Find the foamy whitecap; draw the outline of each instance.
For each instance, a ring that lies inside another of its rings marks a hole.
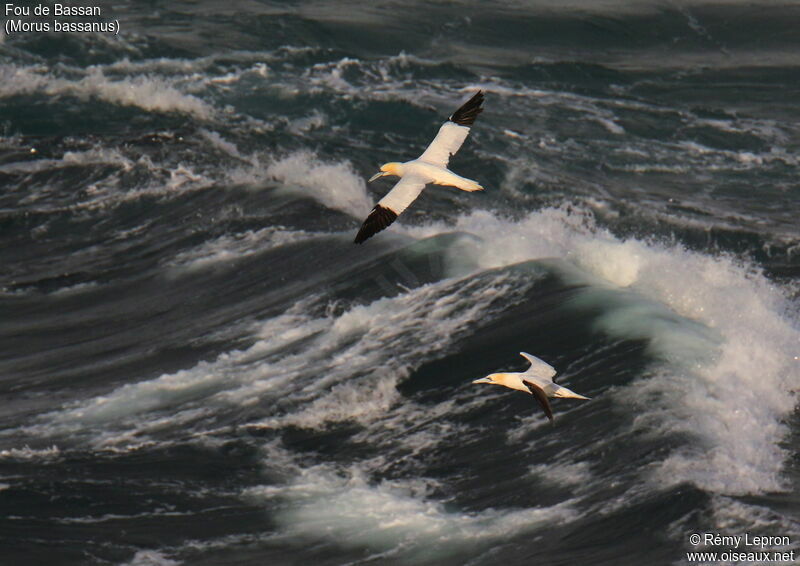
[[[767,507],[753,503],[742,501],[738,498],[722,496],[714,496],[711,500],[711,511],[715,519],[715,523],[727,532],[734,533],[748,532],[751,536],[755,534],[784,535],[790,537],[791,548],[800,549],[797,537],[800,533],[800,521],[788,514],[780,514]],[[775,549],[782,549],[779,544]]]
[[[800,335],[782,291],[756,270],[730,257],[699,254],[676,246],[647,243],[633,239],[622,240],[595,226],[589,214],[565,208],[536,211],[515,222],[483,210],[458,218],[455,229],[475,234],[483,240],[477,245],[464,240],[457,253],[470,254],[486,269],[551,256],[563,258],[609,285],[625,288],[635,295],[617,295],[597,324],[612,336],[623,338],[646,338],[653,352],[665,365],[652,378],[631,385],[631,395],[642,398],[638,425],[691,435],[695,440],[665,460],[653,478],[666,484],[687,481],[717,493],[760,493],[786,488],[781,473],[786,455],[779,444],[788,432],[782,419],[794,410],[800,371],[797,355]],[[439,224],[405,230],[424,236],[454,229]],[[663,393],[653,406],[653,390]]]
[[[84,191],[86,199],[72,207],[76,209],[94,210],[113,207],[123,203],[136,201],[144,197],[163,196],[173,194],[179,194],[202,190],[214,184],[214,180],[202,173],[196,171],[190,166],[179,164],[171,168],[160,168],[153,164],[149,157],[145,155],[139,158],[134,165],[148,169],[153,175],[153,179],[149,184],[133,190],[119,190],[118,183],[119,177],[114,176],[100,184],[92,184]]]
[[[85,165],[108,164],[118,166],[125,171],[129,170],[134,166],[134,162],[124,156],[116,149],[98,147],[84,151],[66,151],[61,159],[40,159],[29,161],[21,161],[5,163],[0,166],[0,172],[10,174],[23,174],[36,173],[42,171],[48,171],[59,168],[77,165]]]
[[[237,234],[221,236],[190,250],[177,254],[170,263],[173,267],[189,270],[194,270],[206,268],[221,263],[238,260],[265,250],[272,249],[291,243],[314,237],[314,234],[303,231],[286,230],[279,227],[270,227],[255,231],[251,230]]]
[[[52,74],[43,67],[23,67],[8,64],[0,72],[0,97],[7,97],[40,93],[50,96],[67,95],[85,99],[94,98],[118,105],[138,107],[148,111],[163,112],[180,112],[193,115],[198,118],[209,120],[214,116],[215,110],[211,105],[192,95],[183,93],[175,85],[177,81],[155,76],[137,76],[132,78],[116,79],[107,77],[99,67],[90,68],[81,78],[73,79],[63,78]]]
[[[191,368],[137,383],[129,383],[97,397],[46,415],[41,423],[27,428],[30,433],[49,435],[56,431],[89,434],[95,444],[104,448],[114,443],[141,442],[139,435],[162,427],[161,417],[152,413],[170,409],[165,422],[188,422],[220,407],[240,407],[266,402],[273,396],[296,403],[295,410],[269,417],[253,425],[271,428],[290,426],[321,428],[330,423],[351,420],[367,424],[386,417],[400,398],[395,386],[428,356],[445,348],[461,333],[468,331],[471,324],[496,308],[501,308],[513,293],[511,284],[503,274],[489,279],[453,279],[423,286],[394,297],[379,299],[368,305],[356,305],[338,315],[311,316],[308,303],[300,303],[285,313],[265,322],[256,335],[260,338],[249,348],[222,353],[215,360],[202,362]],[[296,353],[276,355],[294,344],[298,345]]]
[[[368,305],[358,305],[336,317],[324,320],[324,328],[301,354],[281,358],[280,365],[287,364],[287,371],[303,374],[313,371],[314,380],[295,380],[303,386],[300,392],[306,400],[295,412],[265,419],[258,426],[273,428],[291,425],[318,429],[329,423],[350,420],[366,423],[386,418],[386,413],[400,398],[395,386],[430,354],[446,347],[459,333],[467,331],[471,323],[500,305],[509,294],[510,284],[501,276],[490,281],[451,280],[423,286],[394,297],[380,299]],[[273,388],[270,382],[259,380],[225,396],[237,405]]]
[[[245,497],[263,502],[284,501],[278,507],[277,519],[282,529],[295,536],[300,535],[316,538],[322,536],[338,543],[366,547],[379,552],[394,551],[428,563],[438,557],[465,550],[463,546],[497,538],[507,538],[545,525],[549,526],[574,520],[579,513],[567,502],[548,507],[511,510],[488,510],[472,513],[447,510],[444,505],[426,497],[427,484],[423,479],[370,482],[357,467],[338,472],[327,466],[296,468],[293,482],[279,489],[269,486],[247,489]]]
[[[544,483],[561,487],[577,487],[588,486],[591,482],[593,478],[591,473],[590,466],[587,462],[575,462],[557,461],[552,463],[532,465],[529,469],[529,473],[538,478]]]
[[[368,214],[373,205],[372,200],[367,193],[365,180],[353,170],[351,165],[345,162],[329,163],[323,162],[310,152],[297,152],[274,161],[266,168],[266,175],[282,183],[287,190],[295,191],[312,198],[326,206],[359,218]]]
[[[50,447],[41,449],[35,449],[25,446],[22,448],[16,448],[0,450],[0,460],[28,461],[29,460],[49,460],[57,458],[61,455],[61,450],[54,445]]]
[[[798,377],[797,349],[800,337],[782,292],[757,271],[729,257],[704,255],[675,246],[620,239],[594,225],[586,211],[558,208],[531,213],[516,222],[482,210],[458,218],[455,229],[476,236],[457,240],[449,253],[471,261],[451,261],[452,275],[547,257],[558,257],[574,270],[562,269],[562,276],[582,283],[584,291],[575,299],[601,305],[604,311],[594,324],[614,338],[647,340],[656,362],[648,375],[630,385],[625,398],[633,401],[636,413],[634,426],[649,433],[684,434],[690,439],[661,463],[651,478],[662,486],[685,481],[717,493],[761,493],[785,488],[781,470],[786,456],[779,444],[788,431],[782,419],[793,410]],[[338,315],[311,316],[304,307],[271,320],[255,344],[246,350],[228,352],[188,370],[121,387],[105,395],[49,416],[70,430],[102,428],[113,422],[136,429],[147,425],[137,421],[147,413],[168,408],[185,411],[188,419],[199,406],[245,406],[277,394],[295,397],[295,409],[263,420],[261,427],[297,426],[313,428],[348,419],[366,423],[385,418],[398,401],[395,385],[432,352],[441,351],[474,321],[491,314],[495,304],[507,302],[520,282],[508,283],[498,274],[489,281],[479,278],[448,279],[365,305],[356,305]],[[404,230],[420,237],[454,229],[442,223]],[[300,345],[296,353],[278,356],[279,349],[292,342]],[[282,166],[296,173],[296,160],[287,160]],[[304,168],[309,158],[296,158]],[[289,342],[273,341],[284,334]]]
[[[180,566],[181,562],[176,561],[169,558],[161,552],[154,550],[141,550],[136,552],[132,559],[120,565],[121,566]]]

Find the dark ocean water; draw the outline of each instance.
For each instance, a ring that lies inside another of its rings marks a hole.
[[[686,551],[730,548],[691,546],[690,533],[787,536],[791,542],[768,547],[800,553],[800,424],[796,395],[800,381],[800,44],[798,4],[729,2],[232,2],[100,2],[103,20],[118,19],[120,35],[18,33],[0,40],[0,565],[381,565],[686,564]],[[362,219],[391,183],[364,184],[383,162],[417,157],[447,115],[478,88],[486,92],[485,110],[450,167],[488,188],[482,194],[432,187],[391,227],[359,247],[351,242]],[[554,400],[555,426],[550,426],[531,397],[470,382],[496,370],[522,371],[524,350],[555,365],[564,384],[592,401]]]

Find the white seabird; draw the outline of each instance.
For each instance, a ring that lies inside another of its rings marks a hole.
[[[553,382],[553,378],[557,373],[554,368],[542,360],[528,353],[520,352],[520,355],[527,359],[531,365],[524,373],[495,373],[483,378],[475,380],[472,383],[484,383],[495,384],[532,394],[537,400],[550,421],[553,422],[553,416],[548,397],[571,398],[587,400],[591,398],[576,393]]]
[[[358,245],[390,225],[419,195],[427,184],[448,185],[470,192],[483,190],[482,186],[476,181],[462,177],[447,169],[449,158],[457,152],[467,137],[471,126],[482,109],[483,92],[479,91],[453,113],[440,128],[435,138],[424,152],[416,159],[402,163],[392,162],[382,165],[379,172],[369,179],[369,183],[387,174],[402,177],[395,187],[379,201],[362,225],[354,241]]]

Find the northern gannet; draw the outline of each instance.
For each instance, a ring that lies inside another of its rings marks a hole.
[[[483,383],[496,384],[532,394],[537,400],[550,421],[553,422],[553,416],[548,397],[571,398],[588,400],[589,398],[575,393],[567,388],[554,383],[553,378],[556,374],[556,370],[544,361],[534,356],[520,351],[520,355],[527,359],[531,365],[524,373],[495,373],[483,378],[475,380],[472,383]]]
[[[402,177],[395,187],[379,201],[362,225],[354,241],[358,245],[390,225],[419,195],[427,184],[448,185],[469,192],[483,190],[482,186],[475,181],[460,176],[447,169],[449,158],[457,152],[467,137],[471,126],[482,111],[483,93],[479,91],[453,113],[440,128],[435,138],[423,153],[418,158],[404,163],[392,162],[382,165],[379,172],[369,179],[369,183],[382,176],[391,175]]]

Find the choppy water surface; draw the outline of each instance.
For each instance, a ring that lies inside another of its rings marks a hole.
[[[120,35],[18,34],[0,41],[0,341],[0,563],[11,564],[167,566],[226,564],[684,564],[690,533],[785,535],[800,542],[797,392],[800,374],[798,182],[800,52],[795,28],[800,8],[793,4],[603,2],[293,3],[238,1],[98,4],[121,23]],[[351,244],[358,225],[390,183],[364,184],[382,162],[415,158],[455,106],[479,88],[486,92],[485,110],[451,167],[488,188],[479,195],[432,187],[392,227],[361,246]],[[524,369],[523,350],[553,363],[566,386],[593,399],[587,403],[554,400],[555,428],[526,395],[469,383],[493,371]]]

